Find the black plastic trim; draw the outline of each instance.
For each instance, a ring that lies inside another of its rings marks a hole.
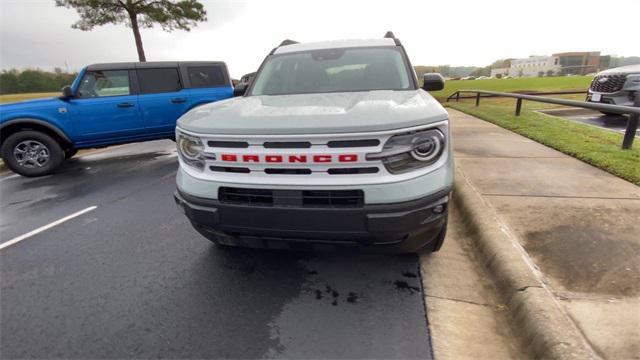
[[[0,126],[0,132],[9,126],[18,124],[22,125],[23,124],[25,125],[34,124],[45,127],[52,131],[57,135],[61,137],[64,141],[70,144],[73,144],[72,140],[61,130],[55,126],[46,121],[37,119],[29,118],[16,118],[3,123]]]
[[[207,142],[207,143],[209,147],[226,148],[246,148],[250,147],[248,142],[238,141],[215,141],[211,140]]]
[[[311,148],[312,145],[311,142],[305,141],[302,141],[298,142],[264,142],[263,145],[264,148],[285,149],[292,149]]]
[[[330,141],[326,144],[330,148],[341,148],[362,147],[371,147],[378,146],[381,142],[377,139],[365,139],[363,140],[338,140]]]
[[[373,246],[384,251],[397,252],[411,252],[430,245],[437,241],[446,223],[447,211],[447,201],[442,200],[450,193],[450,187],[419,199],[405,202],[389,204],[373,204],[350,208],[334,208],[328,207],[310,208],[297,205],[296,199],[284,196],[279,199],[287,203],[280,206],[257,203],[253,205],[229,204],[222,203],[217,200],[199,198],[177,190],[174,196],[176,202],[197,230],[216,241],[220,235],[236,245],[248,246],[245,240],[254,239],[256,247],[268,247],[267,242],[272,241],[294,244],[336,244],[366,247]],[[443,205],[445,209],[433,210],[436,206]],[[277,190],[285,193],[290,190]]]

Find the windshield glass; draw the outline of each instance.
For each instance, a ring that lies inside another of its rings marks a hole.
[[[382,48],[362,48],[326,49],[275,55],[268,58],[255,81],[251,95],[273,95],[336,92],[380,90],[401,90],[412,89],[409,72],[402,54],[397,48],[389,47]]]

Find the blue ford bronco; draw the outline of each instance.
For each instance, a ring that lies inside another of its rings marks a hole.
[[[173,138],[177,119],[189,110],[200,105],[232,97],[233,89],[226,65],[222,62],[147,62],[143,63],[115,63],[90,65],[81,70],[71,86],[63,87],[61,97],[34,100],[0,105],[0,154],[7,167],[18,174],[33,177],[52,173],[64,160],[73,156],[79,149],[103,147],[116,144]]]

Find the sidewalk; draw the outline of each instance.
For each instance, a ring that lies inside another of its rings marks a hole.
[[[448,109],[451,117],[456,165],[459,171],[488,205],[494,208],[499,219],[520,242],[542,274],[556,298],[596,352],[604,358],[627,359],[640,358],[640,188],[632,184],[571,157],[504,129],[453,109]]]

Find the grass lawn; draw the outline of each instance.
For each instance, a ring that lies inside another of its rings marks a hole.
[[[47,92],[43,93],[36,93],[14,94],[0,95],[0,103],[9,103],[38,98],[44,98],[58,96],[62,94],[59,92]]]
[[[446,81],[444,90],[430,93],[435,97],[442,102],[450,95],[456,91],[466,89],[485,90],[503,92],[535,91],[546,92],[568,90],[585,90],[589,87],[592,77],[586,76],[573,76],[569,77],[542,77],[503,79],[469,80],[454,80]]]
[[[449,107],[457,109],[515,132],[593,165],[640,186],[640,139],[636,139],[632,150],[621,150],[623,136],[622,134],[539,113],[533,110],[550,107],[549,105],[524,101],[521,116],[514,116],[515,100],[511,99],[494,99],[488,100],[482,99],[480,106],[476,107],[473,100],[446,103]]]

